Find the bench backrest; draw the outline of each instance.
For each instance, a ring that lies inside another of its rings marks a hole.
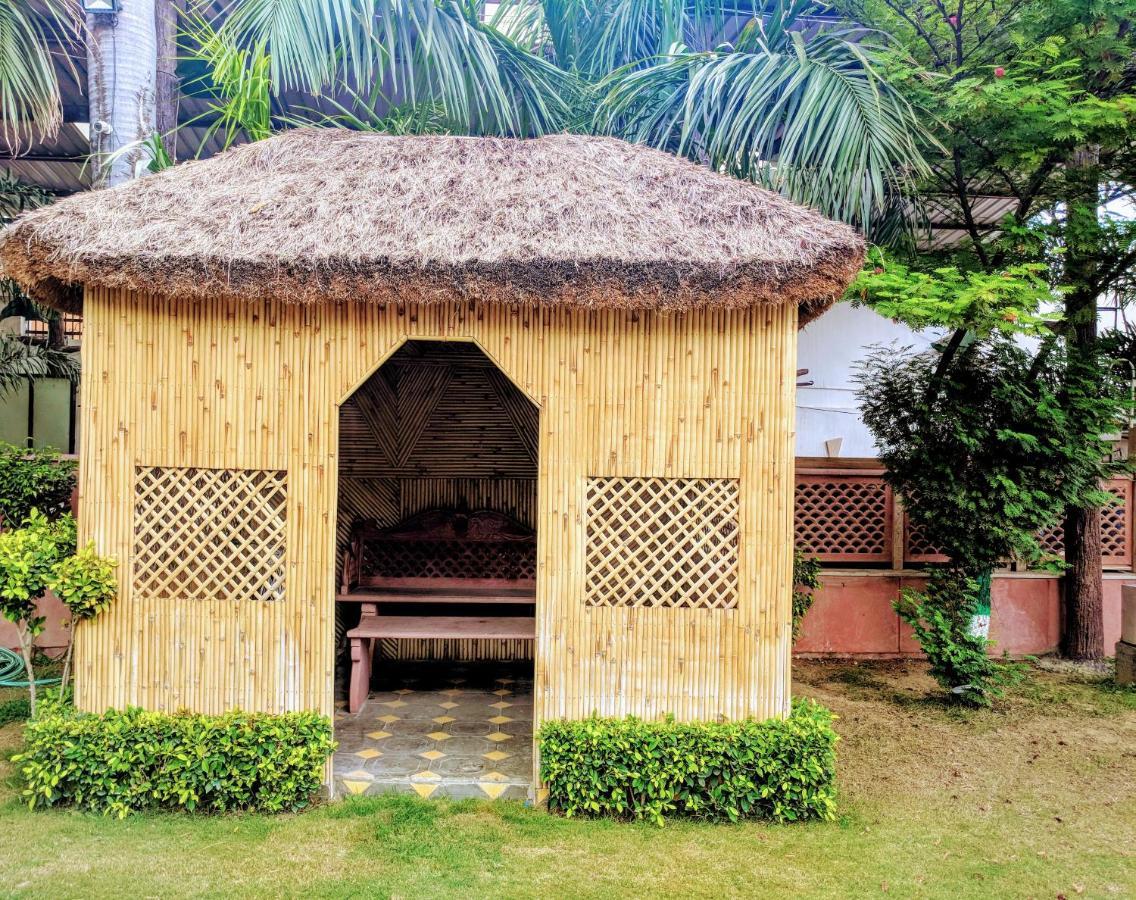
[[[424,589],[454,587],[526,587],[535,583],[536,556],[534,532],[505,514],[491,510],[468,512],[444,509],[433,509],[411,517],[391,527],[381,529],[373,522],[360,522],[353,528],[350,547],[344,565],[343,592],[358,588]]]

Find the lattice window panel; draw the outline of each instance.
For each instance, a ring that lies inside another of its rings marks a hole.
[[[915,562],[943,562],[949,558],[938,549],[924,532],[921,526],[916,523],[909,517],[905,517],[905,550],[904,557],[906,561]]]
[[[135,503],[134,590],[141,595],[161,598],[203,600],[282,600],[285,592],[286,552],[286,472],[280,471],[154,467],[135,468]]]
[[[1105,566],[1116,567],[1127,567],[1133,563],[1133,537],[1130,526],[1133,495],[1133,485],[1131,479],[1118,479],[1104,483],[1103,487],[1116,498],[1116,502],[1101,507],[1101,533],[1102,561]],[[1042,532],[1038,538],[1043,550],[1056,555],[1064,555],[1064,525],[1060,523]]]
[[[891,490],[879,476],[837,475],[798,475],[795,492],[795,531],[796,545],[802,552],[827,562],[886,562],[890,561],[891,521]]]
[[[739,512],[738,481],[730,479],[623,478],[589,478],[587,490],[585,602],[591,606],[613,606],[722,609],[736,607],[738,594]]]
[[[432,541],[367,541],[363,545],[361,571],[362,576],[438,578],[477,578],[519,580],[535,579],[536,565],[535,546],[531,543]]]

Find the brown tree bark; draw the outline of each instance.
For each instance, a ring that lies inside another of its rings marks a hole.
[[[1093,660],[1102,658],[1104,654],[1103,621],[1103,593],[1101,535],[1101,516],[1099,508],[1070,509],[1065,522],[1065,540],[1067,569],[1064,583],[1065,611],[1061,650],[1065,657],[1080,660]]]
[[[49,349],[58,350],[63,348],[66,343],[66,337],[62,313],[57,313],[48,317],[48,336],[47,345]]]
[[[1065,230],[1064,284],[1067,288],[1065,317],[1070,326],[1069,359],[1095,366],[1098,352],[1097,293],[1093,286],[1100,257],[1099,191],[1100,187],[1099,149],[1087,145],[1072,153],[1066,165],[1067,204]],[[1064,543],[1067,568],[1064,584],[1065,604],[1062,651],[1068,658],[1093,661],[1103,657],[1103,567],[1099,508],[1080,508],[1067,511]]]

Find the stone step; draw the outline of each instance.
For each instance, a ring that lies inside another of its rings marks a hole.
[[[355,796],[374,796],[391,793],[400,794],[413,794],[423,798],[459,800],[470,799],[487,800],[515,800],[531,802],[533,798],[532,784],[526,781],[508,780],[482,780],[476,781],[445,779],[422,779],[416,776],[412,779],[386,780],[366,777],[366,772],[337,774],[334,779],[337,799]]]

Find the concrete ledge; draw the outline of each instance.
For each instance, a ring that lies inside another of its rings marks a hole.
[[[1121,641],[1116,644],[1116,684],[1131,685],[1136,684],[1136,645]]]

